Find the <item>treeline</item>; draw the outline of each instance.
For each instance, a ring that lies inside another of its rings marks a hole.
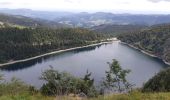
[[[152,26],[149,28],[138,32],[134,32],[126,34],[123,34],[118,37],[122,42],[125,42],[139,48],[140,49],[141,49],[148,52],[149,53],[153,54],[163,59],[168,62],[170,62],[170,25],[168,24],[161,24],[163,25],[158,25]]]
[[[117,36],[121,34],[125,34],[131,32],[136,32],[146,28],[148,27],[144,25],[136,25],[138,24],[134,25],[133,24],[131,25],[116,25],[104,24],[102,25],[96,26],[91,28],[91,30],[95,31],[96,32],[109,35],[113,36]]]
[[[81,46],[89,44],[93,41],[99,41],[99,40],[104,38],[103,36],[95,33],[91,31],[84,29],[77,28],[73,29],[71,28],[63,29],[59,29],[39,28],[34,28],[36,29],[30,28],[22,28],[24,29],[14,28],[9,27],[7,28],[0,28],[0,63],[2,63],[10,61],[22,59],[35,56],[52,51],[57,50],[73,47],[77,46]]]

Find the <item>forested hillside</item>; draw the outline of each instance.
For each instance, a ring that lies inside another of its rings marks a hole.
[[[15,26],[20,27],[44,27],[55,28],[68,27],[70,26],[62,24],[55,22],[50,21],[39,19],[32,18],[16,15],[12,15],[4,14],[0,13],[0,27],[9,27],[7,26],[13,27],[17,27]]]
[[[36,29],[30,28],[22,28],[24,29],[16,28],[12,28],[8,27],[10,28],[0,28],[0,56],[0,63],[2,63],[15,60],[31,57],[39,55],[43,53],[44,53],[56,50],[68,48],[78,46],[86,45],[92,42],[92,41],[99,40],[105,37],[102,37],[104,36],[94,33],[94,32],[83,29],[76,28],[74,29],[69,28],[65,29],[56,29],[38,28],[34,28]]]
[[[91,30],[92,30],[99,33],[106,34],[110,35],[115,36],[126,33],[130,32],[134,32],[139,31],[148,27],[144,25],[116,25],[104,24],[102,25],[96,26],[91,28]]]
[[[158,56],[168,62],[170,62],[170,25],[168,24],[161,24],[163,25],[159,25],[151,26],[149,29],[138,32],[132,33],[124,34],[120,36],[119,37],[120,40],[127,43],[139,48],[145,51],[147,51],[147,52],[155,55]]]
[[[170,80],[170,76],[169,78],[170,74],[170,68],[165,69],[167,70],[163,70],[158,73],[144,84],[144,86],[142,90],[144,92],[170,92],[170,85],[169,87]]]

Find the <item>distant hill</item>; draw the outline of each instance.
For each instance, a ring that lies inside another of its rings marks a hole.
[[[0,13],[4,13],[12,15],[20,15],[33,18],[38,18],[48,20],[54,20],[56,18],[66,16],[73,14],[74,13],[66,12],[59,12],[55,11],[57,12],[47,11],[36,11],[28,9],[12,9],[4,8],[0,8]]]
[[[151,54],[153,54],[159,57],[167,62],[170,62],[170,24],[159,24],[161,25],[156,25],[152,26],[149,28],[148,29],[137,32],[130,33],[126,34],[124,34],[118,37],[121,41],[125,42],[141,49]]]
[[[98,12],[96,13],[91,14],[87,13],[79,13],[71,16],[67,16],[60,18],[56,18],[55,21],[58,22],[68,24],[77,27],[77,26],[82,27],[92,27],[104,24],[108,24],[125,25],[130,25],[128,24],[137,25],[152,25],[166,23],[170,22],[170,15],[140,15],[124,14],[116,14],[100,12]]]
[[[104,24],[110,24],[123,25],[127,25],[131,24],[136,25],[149,25],[149,26],[157,24],[170,23],[170,15],[151,15],[133,14],[120,14],[108,13],[103,12],[89,13],[85,12],[77,13],[66,12],[48,11],[35,11],[27,9],[0,9],[0,12],[8,14],[16,15],[20,15],[28,17],[37,18],[53,21],[64,24],[70,25],[73,27],[81,27],[90,28],[96,26],[98,26]]]
[[[141,25],[117,25],[103,24],[105,25],[101,25],[93,27],[90,29],[98,33],[106,34],[113,35],[117,35],[126,33],[130,32],[134,32],[147,28],[147,26]]]
[[[70,27],[67,25],[62,24],[55,22],[50,21],[39,19],[31,18],[18,15],[14,15],[4,14],[0,13],[0,27],[8,26],[12,26],[27,27],[44,27],[57,28],[66,27]]]

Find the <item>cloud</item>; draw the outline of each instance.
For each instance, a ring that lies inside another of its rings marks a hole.
[[[156,3],[163,1],[170,2],[170,0],[148,0],[148,1]]]
[[[11,5],[13,3],[9,2],[0,2],[0,5]]]
[[[64,1],[69,3],[73,3],[73,1],[69,0],[64,0]]]
[[[81,0],[64,0],[64,2],[71,3],[81,3]]]

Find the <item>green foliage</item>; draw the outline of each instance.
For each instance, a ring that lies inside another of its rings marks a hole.
[[[104,86],[108,89],[120,92],[131,89],[131,85],[132,86],[127,80],[126,78],[127,74],[131,71],[130,70],[126,70],[122,69],[122,68],[117,60],[113,59],[113,62],[111,63],[108,62],[109,66],[109,71],[106,71],[106,77],[103,83],[104,83]]]
[[[5,95],[9,94],[14,95],[22,93],[24,93],[24,92],[29,90],[29,86],[24,83],[21,81],[15,78],[12,78],[10,82],[4,82],[0,84],[0,95]]]
[[[126,34],[123,34],[118,37],[122,42],[125,42],[139,48],[140,49],[141,49],[148,52],[149,53],[153,54],[165,60],[166,61],[170,62],[170,25],[168,24],[162,24],[164,25],[159,25],[153,26],[145,30],[140,31],[138,32],[134,32]]]
[[[143,88],[142,91],[145,92],[170,92],[170,68],[167,69],[162,71],[157,74],[147,82],[145,83]]]
[[[87,69],[87,71],[86,74],[82,80],[82,83],[80,88],[81,92],[85,93],[87,96],[91,97],[95,97],[99,94],[98,93],[94,85],[94,79],[91,79],[91,74],[93,73],[89,73]]]
[[[170,92],[166,92],[165,94],[165,92],[153,93],[143,93],[139,91],[135,91],[137,90],[133,91],[129,93],[115,94],[108,95],[102,96],[97,97],[99,98],[92,98],[88,100],[170,100]]]
[[[3,76],[4,75],[0,74],[0,81],[3,80]]]
[[[36,94],[32,95],[28,93],[30,92],[26,91],[25,90],[26,93],[17,94],[13,95],[9,94],[0,96],[0,100],[53,100],[56,98],[54,97],[50,97],[44,96],[40,94]]]
[[[101,25],[93,27],[92,28],[93,31],[104,34],[112,36],[118,36],[118,35],[127,33],[132,32],[136,32],[142,29],[145,29],[147,27],[143,25],[112,25],[108,24],[110,25],[106,24],[102,24],[104,25]]]
[[[39,55],[45,53],[57,50],[69,48],[79,46],[86,45],[90,43],[91,43],[91,41],[99,40],[103,38],[102,36],[91,31],[89,31],[85,29],[81,29],[77,28],[73,29],[69,28],[65,29],[58,29],[38,28],[35,29],[31,28],[26,28],[22,29],[18,28],[0,28],[0,56],[0,63],[2,63],[10,61],[23,59]]]
[[[44,80],[46,81],[46,85],[45,83],[41,88],[41,90],[42,94],[47,95],[66,95],[71,93],[76,94],[83,93],[90,97],[93,96],[97,96],[97,92],[93,84],[93,79],[90,79],[91,73],[86,72],[88,73],[87,74],[83,79],[77,78],[67,73],[63,72],[59,72],[56,70],[55,70],[51,67],[52,68],[45,71],[42,73],[42,77],[40,79]]]
[[[12,78],[10,82],[8,82],[4,81],[0,83],[0,100],[54,100],[54,97],[46,97],[40,94],[39,91],[40,90],[35,89],[35,87],[28,85],[18,79],[14,78]]]
[[[0,84],[0,100],[52,100],[56,99],[63,100],[75,100],[79,99],[88,100],[169,100],[170,98],[170,89],[169,85],[170,81],[169,75],[170,77],[170,67],[166,70],[162,71],[155,76],[146,83],[143,88],[142,91],[136,89],[126,93],[121,93],[102,95],[98,96],[98,95],[95,88],[93,84],[94,79],[90,79],[91,75],[92,74],[87,71],[84,77],[82,78],[77,78],[67,73],[63,72],[59,72],[51,67],[51,69],[49,69],[43,72],[42,75],[41,79],[45,80],[47,82],[42,86],[41,90],[42,94],[40,94],[40,91],[35,89],[34,87],[27,85],[21,81],[17,79],[13,78],[10,82],[4,82]],[[123,70],[119,64],[118,61],[114,60],[113,61],[112,63],[108,63],[111,70],[107,71],[106,72],[106,79],[110,81],[107,81],[111,87],[115,89],[117,76],[122,78],[122,83],[124,79],[125,80],[126,80],[126,76],[129,72],[129,70]],[[88,97],[93,97],[91,98],[83,98],[76,96],[71,96],[67,94],[73,94],[85,93]],[[110,84],[110,82],[114,80],[115,78],[115,84]],[[110,78],[113,74],[114,78]],[[118,85],[116,89],[118,89],[119,92],[119,90]],[[120,81],[121,80],[117,80],[119,83]],[[121,89],[122,87],[124,85],[121,85]],[[51,96],[51,95],[55,95],[56,96]],[[124,81],[125,83],[128,81]]]

